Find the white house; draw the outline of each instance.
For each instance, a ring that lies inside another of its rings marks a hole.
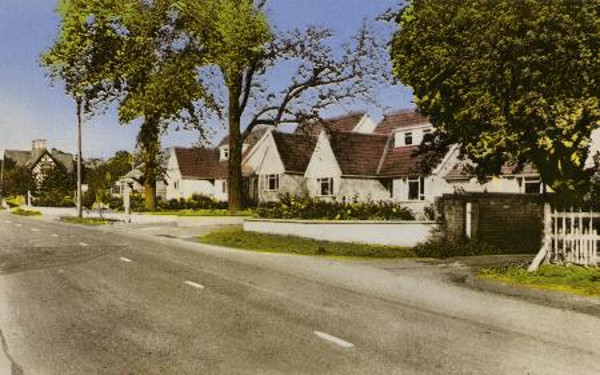
[[[277,201],[280,195],[288,193],[294,195],[305,194],[307,190],[304,175],[318,138],[308,135],[283,133],[275,131],[270,131],[265,134],[245,158],[243,164],[248,173],[249,185],[249,193],[252,198],[258,201],[267,202]]]

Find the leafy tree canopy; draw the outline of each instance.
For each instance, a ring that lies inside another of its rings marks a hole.
[[[416,103],[423,113],[430,116],[440,135],[450,142],[460,144],[465,155],[475,163],[475,170],[480,177],[499,174],[502,166],[508,163],[520,167],[530,162],[538,169],[544,182],[559,192],[580,192],[586,190],[590,174],[585,169],[592,132],[600,123],[600,3],[596,1],[548,0],[464,0],[415,0],[399,14],[397,19],[399,27],[391,45],[395,76],[413,89]]]

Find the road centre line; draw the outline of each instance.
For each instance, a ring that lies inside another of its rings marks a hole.
[[[12,222],[8,220],[4,220],[4,223],[7,224],[11,224]]]
[[[354,344],[351,343],[334,336],[328,334],[323,332],[318,331],[314,331],[313,333],[320,338],[328,341],[345,348],[353,348]]]
[[[57,234],[53,234],[50,236],[57,238],[55,237],[59,237],[59,235]]]
[[[124,262],[128,263],[132,263],[133,262],[132,260],[125,257],[120,257],[119,259]]]
[[[31,231],[34,232],[40,232],[40,229],[36,228],[31,228]]]
[[[88,247],[89,245],[84,242],[80,242],[79,245],[83,247]]]
[[[22,228],[22,224],[15,224],[15,226],[20,228],[21,226]]]
[[[206,288],[202,285],[191,281],[185,281],[184,284],[198,289],[202,289]]]

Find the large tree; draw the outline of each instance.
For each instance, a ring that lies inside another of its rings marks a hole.
[[[235,211],[243,207],[241,162],[243,140],[259,125],[277,126],[286,123],[297,123],[319,119],[323,111],[332,107],[368,101],[374,99],[373,90],[387,78],[387,65],[384,50],[370,28],[365,26],[361,28],[351,42],[335,47],[333,41],[334,33],[330,30],[313,26],[284,32],[276,32],[271,26],[265,12],[266,0],[179,0],[178,5],[184,26],[190,38],[190,46],[202,54],[200,83],[214,99],[211,103],[202,103],[201,108],[224,114],[229,132],[229,209]],[[276,85],[271,78],[275,74],[280,78]],[[290,72],[286,79],[282,72]]]
[[[178,121],[199,127],[193,104],[202,98],[202,86],[196,84],[196,74],[194,69],[202,55],[196,51],[191,52],[184,41],[175,15],[174,0],[139,1],[135,0],[62,0],[60,7],[62,19],[59,37],[53,46],[44,56],[43,61],[54,72],[67,83],[68,92],[70,86],[95,89],[92,93],[96,95],[100,86],[104,95],[94,96],[97,102],[104,104],[117,101],[119,121],[124,124],[139,122],[141,127],[137,138],[143,168],[146,204],[147,210],[156,210],[156,181],[162,170],[160,163],[160,136],[168,125]],[[82,76],[79,71],[94,73],[91,85],[87,74]]]
[[[595,1],[549,0],[463,0],[415,0],[398,15],[399,28],[392,42],[392,54],[395,76],[414,90],[415,101],[421,112],[430,117],[440,136],[452,143],[460,144],[462,150],[475,164],[475,170],[480,177],[498,175],[503,165],[512,164],[518,168],[530,162],[538,169],[544,182],[559,192],[578,193],[586,190],[590,175],[585,167],[592,131],[599,126],[600,117],[600,3]]]

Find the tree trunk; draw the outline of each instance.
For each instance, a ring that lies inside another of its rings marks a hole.
[[[146,211],[155,212],[157,208],[157,193],[156,182],[161,173],[160,154],[160,126],[159,121],[151,117],[147,117],[138,136],[138,141],[140,148],[140,153],[143,164],[144,198]]]
[[[76,198],[77,212],[78,218],[82,218],[83,214],[82,199],[82,100],[78,98],[76,101],[77,117],[77,187]]]
[[[155,212],[157,208],[156,197],[157,193],[156,182],[156,177],[151,177],[145,180],[144,189],[145,194],[144,199],[146,209],[151,212]]]
[[[241,76],[229,85],[229,158],[228,199],[230,212],[236,212],[243,209],[243,189],[242,160],[242,141],[240,125],[241,125],[241,110],[239,100],[242,88]]]

